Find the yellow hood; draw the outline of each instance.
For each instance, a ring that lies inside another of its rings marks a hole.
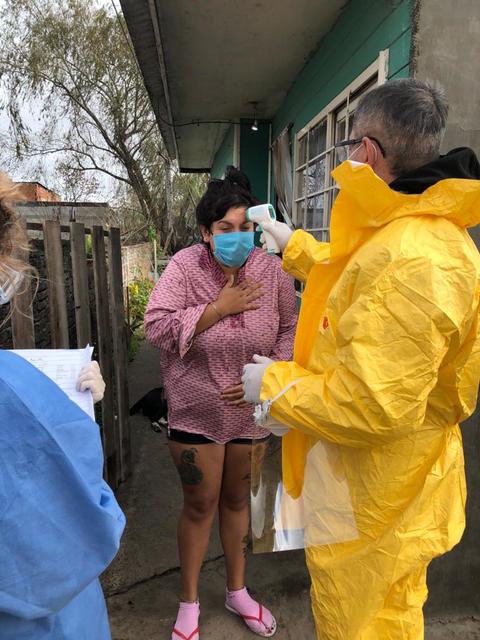
[[[354,165],[347,161],[335,169],[332,174],[340,188],[332,213],[331,224],[331,261],[347,256],[368,239],[375,231],[396,219],[412,216],[429,216],[442,217],[463,228],[473,227],[480,223],[480,180],[458,179],[444,179],[420,194],[404,194],[393,190],[366,165]]]

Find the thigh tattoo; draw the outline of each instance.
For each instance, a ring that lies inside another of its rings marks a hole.
[[[183,483],[191,486],[200,484],[203,479],[203,473],[195,464],[195,457],[198,452],[197,448],[192,448],[182,451],[180,458],[180,463],[177,467],[179,472],[180,477]]]

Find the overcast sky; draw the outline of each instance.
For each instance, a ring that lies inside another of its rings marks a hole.
[[[54,167],[59,154],[46,154],[34,160],[25,162],[9,173],[15,181],[38,181],[50,188],[55,188],[57,182]],[[33,132],[41,130],[41,122],[39,106],[30,100],[24,107],[23,114],[25,121]],[[92,199],[103,201],[110,199],[114,191],[114,181],[104,174],[97,173],[97,177],[101,183],[98,191]],[[9,121],[8,114],[4,106],[6,101],[6,95],[4,87],[0,84],[0,134],[2,138],[9,135]],[[97,0],[99,4],[112,7],[112,0]],[[0,164],[0,169],[5,171],[11,168],[5,165],[5,159]],[[115,5],[120,13],[119,1],[115,0]],[[0,0],[0,11],[4,5],[4,0]],[[84,0],[90,4],[92,0]],[[64,126],[68,126],[67,121]]]

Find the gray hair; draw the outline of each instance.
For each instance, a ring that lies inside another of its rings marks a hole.
[[[448,103],[443,91],[439,88],[412,78],[407,78],[388,82],[375,88],[362,97],[355,112],[354,121],[355,136],[369,136],[377,137],[384,148],[386,161],[392,174],[397,177],[438,158],[441,144],[445,130],[448,113]]]

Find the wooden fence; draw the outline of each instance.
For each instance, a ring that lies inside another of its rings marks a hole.
[[[125,326],[120,229],[111,227],[108,231],[97,225],[88,230],[82,223],[71,222],[68,226],[62,226],[56,221],[47,221],[40,223],[27,223],[27,230],[43,237],[47,276],[51,348],[70,348],[65,281],[64,247],[61,239],[69,241],[73,282],[73,293],[75,312],[76,347],[82,348],[89,344],[95,345],[102,374],[106,382],[106,389],[99,417],[102,432],[105,460],[105,477],[113,489],[130,474],[131,466],[131,446],[129,425],[126,334]],[[11,317],[12,340],[14,349],[35,348],[35,320],[33,310],[32,290],[28,290],[17,297],[17,303]],[[90,235],[92,240],[92,247],[96,336],[92,335],[89,283],[89,261],[86,250],[86,239]]]
[[[137,280],[141,280],[149,278],[154,270],[152,252],[152,247],[151,243],[147,242],[133,245],[122,246],[123,282],[126,287],[131,283]]]

